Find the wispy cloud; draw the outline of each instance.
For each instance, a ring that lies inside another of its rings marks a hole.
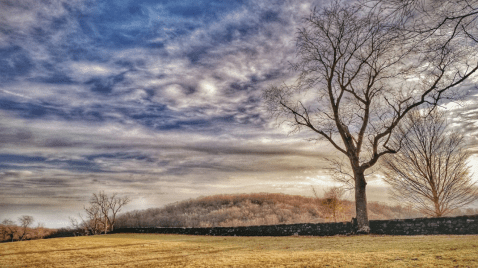
[[[322,157],[334,151],[325,143],[314,144],[306,141],[307,133],[288,136],[285,127],[276,128],[263,109],[261,97],[263,89],[271,84],[294,80],[294,74],[289,71],[289,64],[295,57],[295,33],[303,17],[323,1],[181,1],[125,0],[121,1],[63,0],[45,1],[23,0],[0,1],[0,180],[1,214],[6,216],[36,211],[39,204],[50,212],[58,210],[58,219],[63,225],[67,216],[77,214],[92,193],[102,189],[132,195],[136,199],[127,209],[154,207],[174,201],[210,194],[255,191],[268,191],[309,194],[308,184],[326,181]],[[462,114],[469,117],[467,128],[472,128],[473,115]]]

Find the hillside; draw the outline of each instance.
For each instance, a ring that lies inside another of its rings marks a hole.
[[[162,208],[153,208],[125,213],[118,216],[116,227],[201,227],[267,225],[280,224],[330,222],[334,221],[330,209],[324,206],[324,199],[294,195],[263,193],[255,193],[253,194],[219,195],[197,198],[167,205]],[[370,220],[420,217],[422,215],[414,211],[398,206],[389,206],[385,204],[374,202],[369,202],[369,216]],[[355,214],[354,202],[341,200],[340,208],[336,212],[336,221],[350,221]]]

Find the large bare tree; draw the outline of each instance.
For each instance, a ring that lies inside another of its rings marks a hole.
[[[382,6],[370,7],[362,5],[348,5],[336,0],[331,5],[312,12],[310,16],[304,20],[304,27],[297,31],[297,61],[294,65],[294,69],[299,75],[296,83],[269,87],[263,94],[270,113],[289,122],[295,131],[306,129],[315,133],[317,138],[327,141],[337,150],[346,156],[348,163],[353,174],[358,232],[368,233],[370,229],[368,221],[365,172],[375,165],[381,156],[398,152],[401,145],[392,146],[390,139],[400,121],[410,112],[425,104],[436,107],[443,99],[448,99],[453,96],[450,91],[458,86],[478,70],[476,42],[461,27],[459,31],[418,31],[414,22],[427,21],[427,14],[419,11],[412,13],[386,11]],[[476,27],[475,21],[467,18],[467,24],[459,24],[468,29]]]
[[[116,216],[124,206],[131,202],[131,199],[127,196],[120,197],[116,192],[110,195],[106,194],[103,190],[98,193],[94,193],[90,199],[88,207],[84,207],[86,214],[86,219],[79,213],[80,222],[75,218],[70,217],[70,222],[73,228],[83,231],[86,235],[91,234],[99,234],[104,231],[105,235],[109,231],[113,231],[116,221]]]
[[[470,168],[467,164],[467,160],[470,154],[466,150],[464,142],[464,136],[455,130],[452,132],[448,129],[445,113],[436,109],[430,113],[421,114],[418,110],[409,114],[400,129],[404,132],[399,134],[400,138],[404,137],[401,142],[402,146],[400,152],[392,156],[389,155],[383,158],[385,170],[385,181],[392,186],[392,193],[394,198],[415,208],[427,215],[440,217],[472,202],[478,199],[478,190],[471,176]]]
[[[103,191],[102,191],[97,194],[95,192],[90,199],[90,208],[96,207],[101,216],[102,221],[105,235],[107,233],[108,229],[113,231],[117,213],[126,205],[132,200],[128,196],[123,197],[119,197],[116,192],[109,196]]]

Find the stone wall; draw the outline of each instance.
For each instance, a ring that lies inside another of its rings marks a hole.
[[[441,218],[421,218],[401,220],[390,220],[370,221],[371,232],[375,234],[400,235],[418,235],[441,234],[478,234],[478,215],[472,216],[465,216]]]
[[[172,234],[203,235],[220,236],[290,236],[294,235],[309,236],[321,236],[344,235],[354,234],[356,230],[356,223],[354,220],[350,222],[332,223],[302,224],[260,226],[234,227],[191,228],[120,228],[111,233],[149,233]],[[378,220],[370,221],[371,234],[402,235],[418,235],[441,234],[478,234],[478,215],[466,216],[442,218],[424,218],[397,220]]]

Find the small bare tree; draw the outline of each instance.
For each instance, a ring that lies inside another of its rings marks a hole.
[[[393,147],[390,140],[401,120],[411,111],[424,105],[436,106],[445,99],[454,97],[450,91],[460,85],[478,70],[478,47],[468,33],[476,28],[478,15],[473,13],[466,19],[467,23],[460,25],[460,31],[420,31],[415,28],[419,21],[429,21],[428,14],[418,12],[406,18],[403,12],[383,12],[383,7],[372,8],[361,5],[350,5],[338,0],[320,10],[314,10],[309,17],[305,19],[304,27],[297,32],[297,51],[298,61],[293,67],[299,74],[297,83],[293,85],[270,86],[263,94],[267,106],[272,115],[283,121],[289,122],[295,132],[306,128],[316,134],[317,139],[324,140],[345,156],[353,175],[358,233],[366,233],[370,231],[368,219],[365,175],[384,155],[397,153],[400,149],[400,143]]]
[[[10,240],[13,242],[17,227],[13,221],[9,219],[4,219],[0,224],[0,230],[2,237],[2,241],[5,241]]]
[[[334,221],[335,222],[336,222],[340,215],[344,210],[345,209],[344,204],[342,200],[342,198],[345,193],[345,189],[338,187],[333,187],[329,189],[326,193],[325,191],[323,204],[327,211],[331,214]]]
[[[24,215],[20,217],[19,216],[18,220],[20,223],[20,228],[18,234],[19,240],[22,241],[27,238],[30,234],[29,229],[33,223],[34,222],[34,218],[32,216]]]
[[[40,222],[36,225],[35,232],[36,237],[42,239],[47,235],[47,231],[49,231],[45,228],[45,224]]]
[[[312,187],[313,192],[316,199],[321,209],[331,218],[336,222],[339,217],[340,219],[340,214],[345,210],[343,199],[342,198],[347,190],[341,187],[332,187],[325,191],[323,198],[320,198],[316,191],[314,187]]]
[[[94,234],[99,234],[104,226],[104,224],[102,220],[102,212],[99,205],[90,203],[90,206],[84,208],[86,213],[86,221],[80,216],[82,223],[83,228],[89,230],[89,233]]]
[[[467,160],[470,154],[465,149],[464,136],[454,130],[453,132],[447,131],[447,124],[445,113],[435,109],[431,112],[422,114],[418,111],[409,114],[400,134],[402,147],[401,151],[394,155],[386,156],[383,160],[385,171],[385,181],[392,186],[392,194],[395,199],[412,206],[425,214],[438,217],[445,215],[478,199],[478,191],[471,177],[470,168],[467,164]]]
[[[76,236],[81,234],[85,235],[96,234],[93,229],[90,228],[91,224],[90,221],[85,221],[82,216],[83,215],[79,214],[79,217],[81,221],[78,221],[78,219],[73,217],[69,217],[71,227],[73,228],[74,232],[73,234]]]

